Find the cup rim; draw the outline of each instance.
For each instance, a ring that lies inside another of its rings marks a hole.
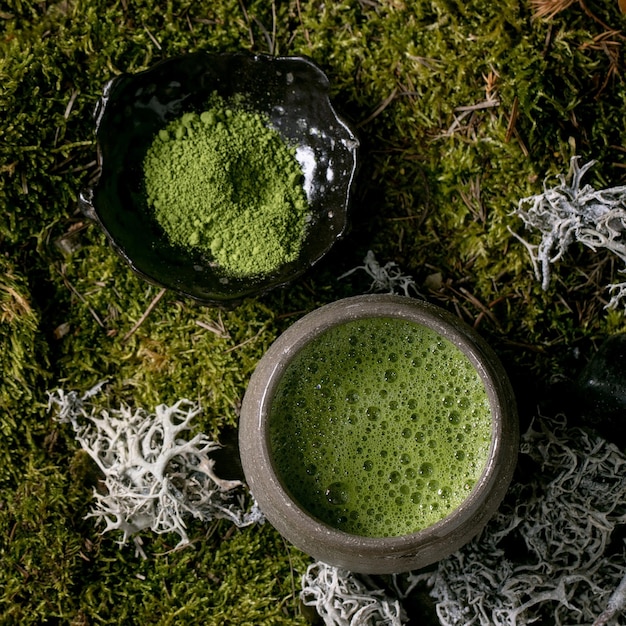
[[[244,472],[252,493],[268,519],[284,537],[313,556],[320,555],[342,564],[346,553],[380,561],[377,572],[370,566],[366,573],[387,573],[407,570],[397,564],[398,557],[411,570],[420,561],[419,551],[425,556],[440,544],[461,545],[481,530],[498,506],[510,482],[516,462],[519,434],[513,393],[509,381],[497,356],[481,336],[459,319],[440,307],[408,297],[385,294],[354,296],[325,305],[309,313],[289,327],[270,347],[259,363],[251,379],[242,404],[240,430],[240,447]],[[335,528],[313,516],[292,497],[275,466],[269,443],[269,411],[274,394],[284,371],[303,347],[327,329],[354,320],[385,317],[402,319],[427,326],[451,342],[467,356],[483,381],[491,408],[492,434],[488,458],[480,478],[464,501],[450,513],[430,526],[406,535],[386,537],[371,537],[352,534]]]

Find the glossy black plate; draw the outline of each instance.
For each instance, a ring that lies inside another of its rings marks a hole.
[[[115,248],[137,273],[147,280],[208,304],[218,304],[261,293],[294,280],[325,255],[347,228],[348,207],[356,170],[358,141],[348,126],[337,114],[330,103],[328,77],[310,60],[303,57],[274,57],[241,53],[217,54],[198,52],[166,60],[143,72],[116,77],[106,85],[96,111],[96,134],[101,171],[98,183],[81,193],[81,203],[86,213],[99,223]],[[299,258],[282,266],[274,273],[250,279],[232,278],[223,273],[201,254],[173,246],[151,215],[144,196],[142,164],[155,133],[187,111],[201,112],[214,91],[226,99],[234,95],[243,96],[249,107],[264,114],[290,145],[294,146],[304,172],[304,187],[311,208],[311,219]]]

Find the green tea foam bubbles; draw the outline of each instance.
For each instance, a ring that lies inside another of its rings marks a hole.
[[[468,358],[450,342],[423,325],[394,318],[373,318],[349,322],[330,328],[305,347],[286,369],[273,399],[270,420],[270,442],[277,469],[292,496],[313,515],[340,530],[364,536],[398,536],[414,532],[435,523],[453,511],[468,496],[484,470],[491,443],[491,412],[484,384]]]

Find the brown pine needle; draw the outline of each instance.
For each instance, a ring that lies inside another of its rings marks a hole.
[[[548,20],[554,18],[559,13],[567,9],[574,4],[575,4],[576,0],[530,0],[530,4],[533,11],[533,16],[538,19],[546,19]]]
[[[123,338],[122,341],[124,344],[137,330],[154,309],[158,303],[165,293],[167,289],[162,288],[153,299],[148,306],[144,312],[131,329]]]

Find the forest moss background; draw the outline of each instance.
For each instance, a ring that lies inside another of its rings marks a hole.
[[[368,290],[369,280],[359,271],[339,281],[371,249],[382,264],[392,260],[413,277],[425,298],[450,310],[478,329],[499,353],[519,394],[522,424],[562,379],[572,379],[606,336],[626,329],[623,310],[606,311],[607,284],[619,281],[620,267],[608,253],[575,247],[555,268],[549,289],[543,292],[524,248],[510,230],[533,240],[514,213],[520,198],[537,193],[568,171],[571,156],[598,161],[585,180],[597,188],[626,184],[626,91],[622,66],[626,21],[616,1],[483,0],[193,1],[12,0],[0,6],[0,624],[306,624],[309,619],[298,604],[299,579],[310,559],[285,543],[269,524],[238,530],[224,520],[208,525],[190,521],[191,547],[172,552],[178,537],[143,535],[147,559],[137,557],[131,544],[120,549],[113,534],[102,535],[87,518],[97,477],[66,426],[56,423],[47,408],[49,389],[84,391],[108,379],[103,407],[124,403],[149,409],[187,397],[203,404],[197,427],[218,440],[232,436],[247,381],[263,351],[292,322],[319,305]],[[199,50],[310,56],[330,76],[333,104],[355,128],[361,142],[361,163],[352,210],[352,229],[330,256],[287,290],[278,290],[226,310],[203,307],[168,291],[137,327],[160,290],[137,278],[78,209],[77,194],[96,179],[98,170],[92,113],[106,81],[120,73],[141,71],[166,57]]]

